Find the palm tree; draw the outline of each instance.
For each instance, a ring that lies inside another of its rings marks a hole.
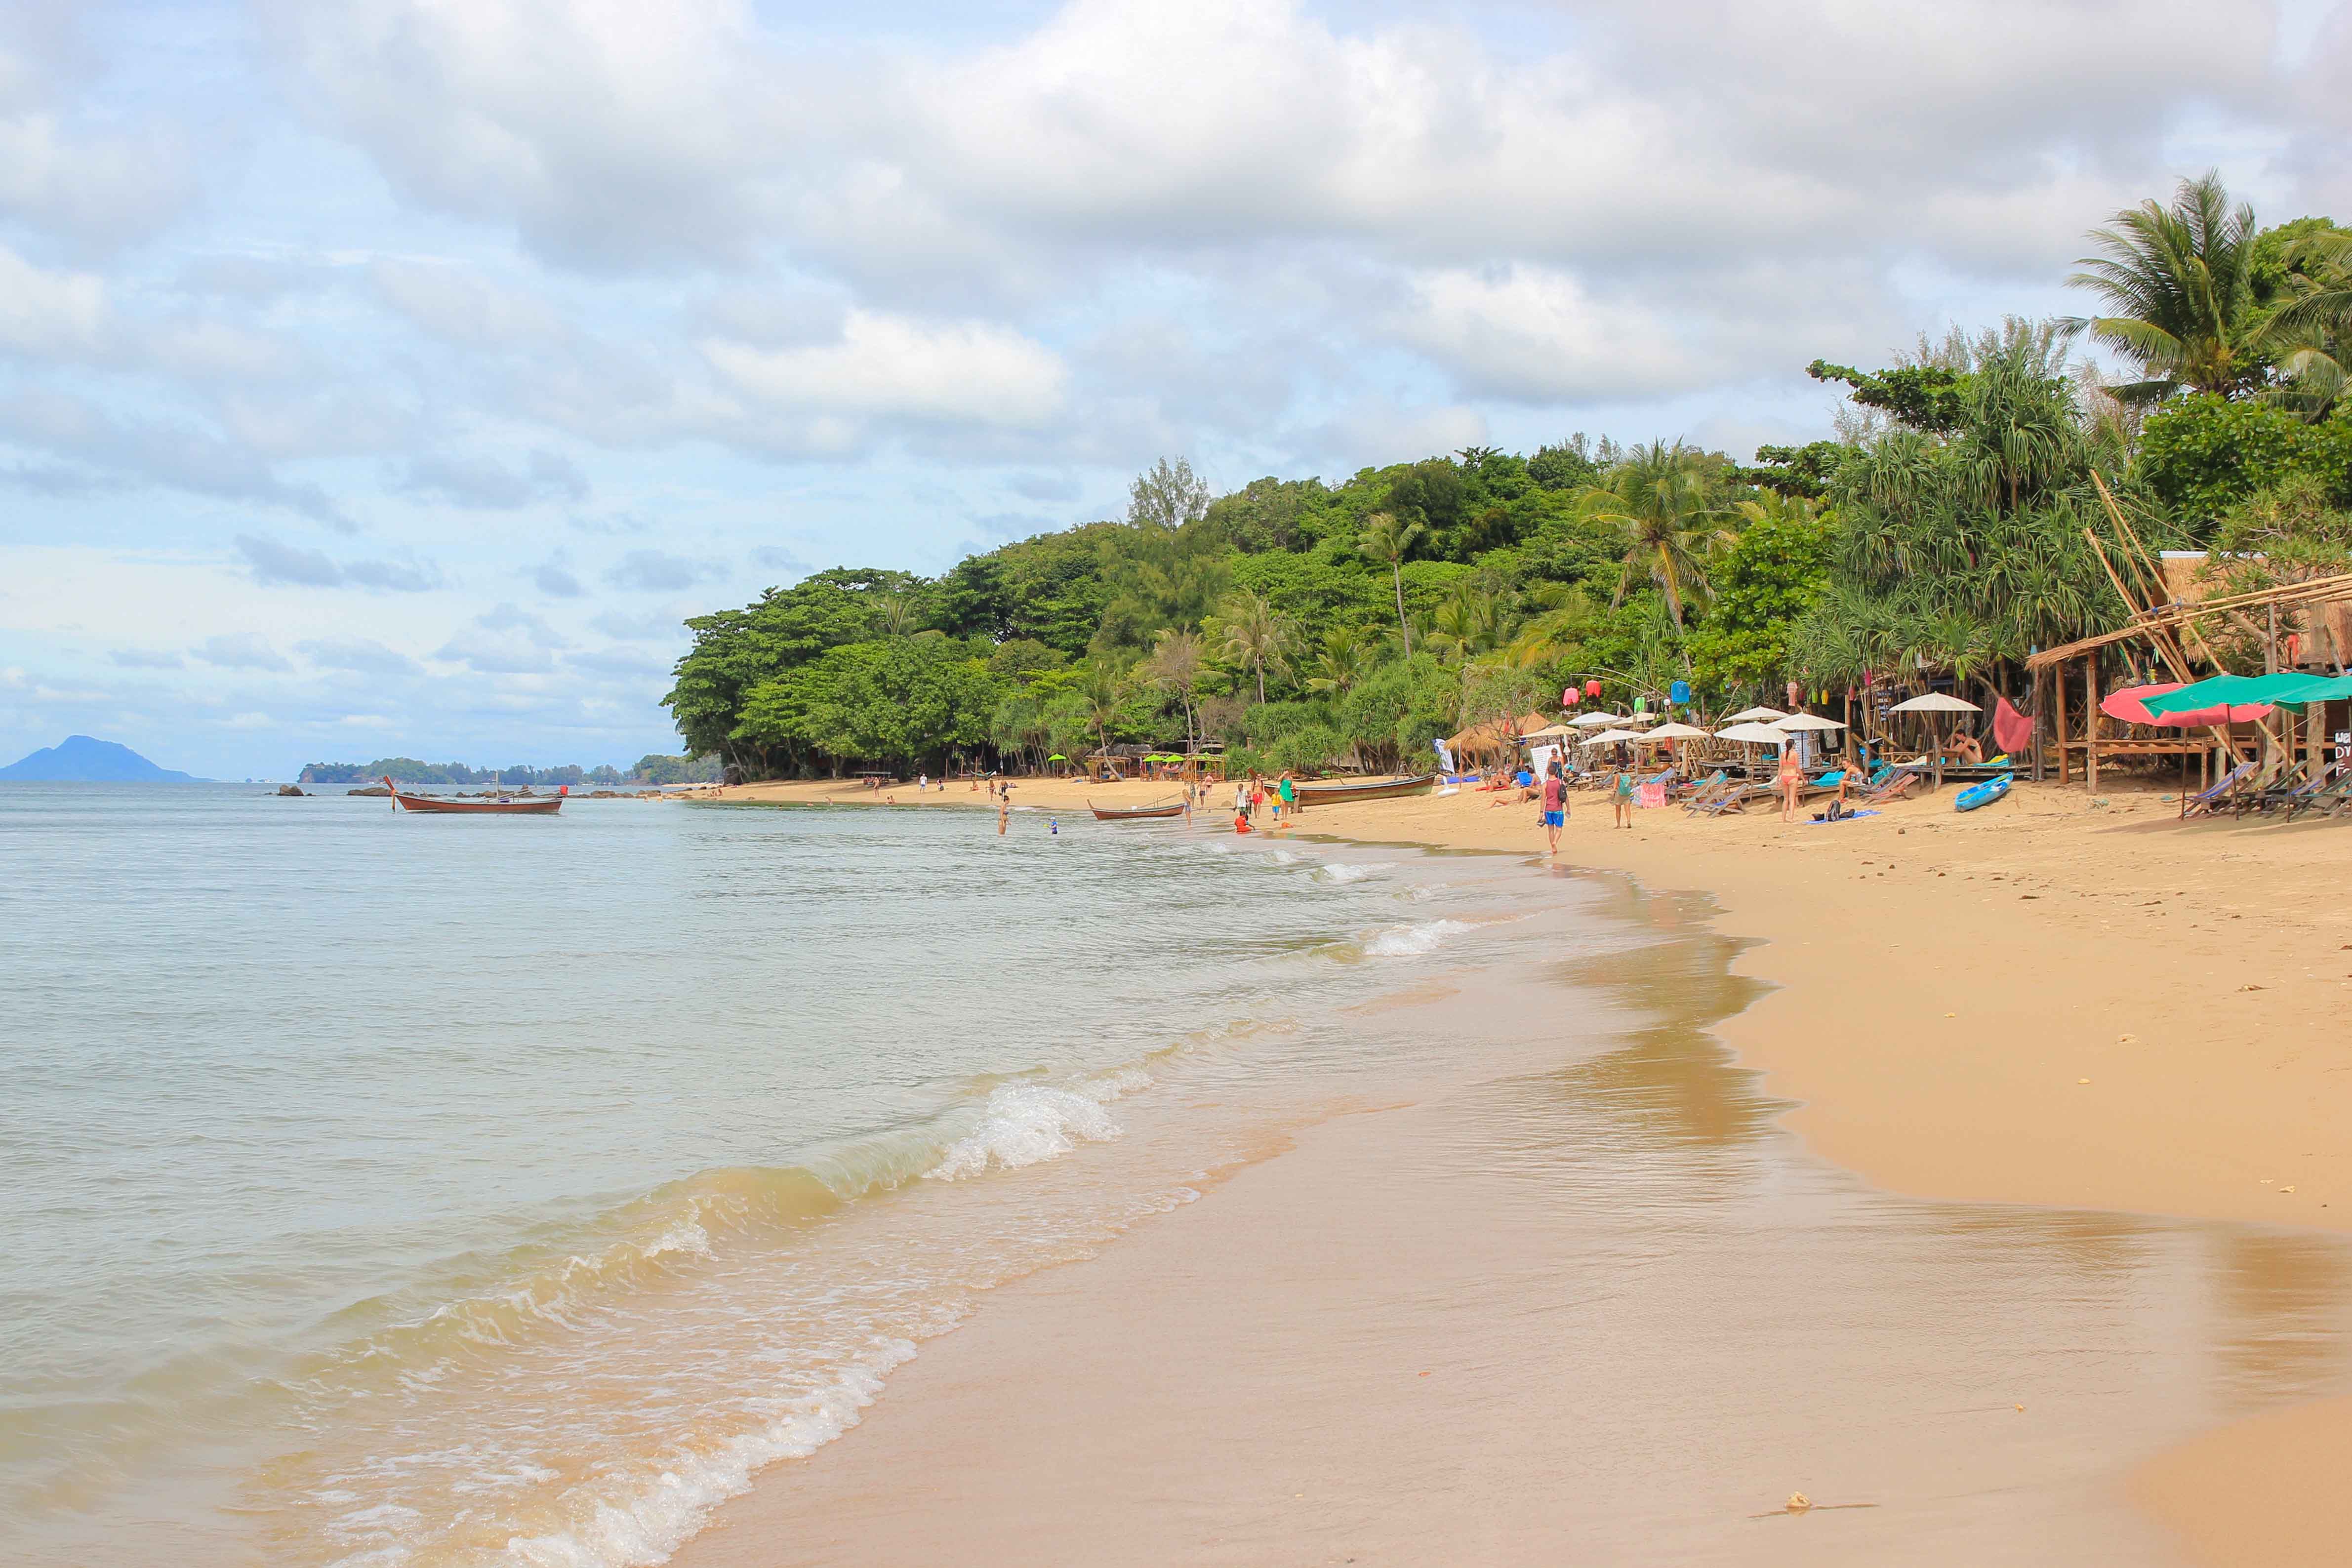
[[[885,636],[893,638],[910,635],[918,627],[921,616],[914,604],[903,595],[893,595],[882,599],[878,605],[880,627]]]
[[[1275,609],[1266,596],[1244,588],[1228,601],[1224,612],[1226,649],[1255,670],[1258,704],[1265,702],[1265,675],[1269,664],[1279,670],[1286,667],[1286,654],[1296,631],[1290,619]]]
[[[1412,639],[1402,591],[1401,564],[1426,531],[1423,524],[1418,520],[1402,521],[1392,513],[1380,512],[1367,517],[1359,538],[1359,549],[1369,558],[1391,565],[1400,629],[1404,653],[1410,657]]]
[[[1626,548],[1613,602],[1621,604],[1635,585],[1646,578],[1662,591],[1677,635],[1684,630],[1686,604],[1707,594],[1706,558],[1734,537],[1723,524],[1698,453],[1681,443],[1654,442],[1634,445],[1601,486],[1586,490],[1578,507],[1585,517],[1618,528]]]
[[[1091,667],[1084,683],[1079,688],[1088,724],[1095,729],[1100,749],[1108,751],[1108,726],[1117,716],[1122,700],[1121,684],[1118,676],[1107,666],[1097,662]]]
[[[2352,234],[2328,233],[2311,235],[2294,246],[2289,255],[2297,270],[2289,277],[2291,296],[2258,335],[2265,348],[2280,354],[2279,366],[2292,380],[2290,386],[2280,390],[2279,400],[2303,405],[2307,418],[2315,422],[2325,417],[2352,385]]]
[[[1315,667],[1318,673],[1306,681],[1310,690],[1343,695],[1357,683],[1370,661],[1371,644],[1361,629],[1337,625],[1326,631]]]
[[[1206,651],[1201,636],[1190,630],[1164,629],[1156,633],[1154,651],[1143,667],[1152,683],[1179,695],[1186,714],[1188,747],[1197,738],[1194,719],[1194,687],[1206,662]]]
[[[2231,206],[2217,171],[2182,183],[2171,207],[2151,200],[2116,214],[2111,226],[2090,233],[2105,255],[2080,258],[2068,285],[2091,289],[2109,307],[2109,314],[2067,323],[2137,362],[2146,380],[2115,392],[2126,401],[2155,402],[2179,387],[2225,394],[2243,387],[2259,368],[2247,342],[2253,314],[2252,267],[2256,222],[2250,205]]]

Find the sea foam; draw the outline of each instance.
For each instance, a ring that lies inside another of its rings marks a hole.
[[[1381,933],[1366,942],[1362,950],[1367,956],[1390,957],[1420,956],[1434,951],[1446,938],[1475,928],[1470,923],[1449,919],[1438,919],[1394,928]]]
[[[949,1145],[938,1166],[926,1174],[940,1180],[978,1176],[992,1167],[1013,1169],[1059,1157],[1083,1143],[1118,1138],[1121,1130],[1105,1108],[1105,1103],[1150,1082],[1148,1076],[1132,1068],[1074,1089],[1037,1083],[1004,1084],[992,1091],[982,1108],[978,1127]]]

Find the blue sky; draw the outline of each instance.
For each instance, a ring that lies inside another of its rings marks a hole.
[[[1833,399],[1800,371],[1814,356],[1875,363],[1922,330],[2077,308],[2058,285],[2094,222],[2212,165],[2269,218],[2345,212],[2352,16],[2335,5],[1667,0],[1444,5],[880,3],[820,9],[702,0],[365,0],[198,5],[16,3],[0,10],[0,762],[80,730],[214,777],[288,776],[304,761],[403,753],[488,763],[622,762],[677,744],[657,702],[687,616],[836,562],[940,570],[976,548],[1120,511],[1127,479],[1160,455],[1186,455],[1222,488],[1263,474],[1329,476],[1476,442],[1523,449],[1576,430],[1748,447],[1826,434]]]

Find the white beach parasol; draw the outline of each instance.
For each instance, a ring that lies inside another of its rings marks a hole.
[[[1843,722],[1801,713],[1773,722],[1771,727],[1786,732],[1842,730],[1847,727]]]
[[[1601,712],[1584,714],[1570,722],[1573,727],[1583,729],[1615,727],[1624,723],[1622,716]]]
[[[1756,706],[1725,716],[1720,722],[1727,725],[1738,725],[1755,722],[1770,722],[1789,716],[1784,711],[1764,706]]]
[[[1930,693],[1895,705],[1889,711],[1895,713],[1979,713],[1982,711],[1979,706],[1945,694]]]
[[[1637,732],[1624,729],[1610,728],[1585,738],[1580,743],[1586,747],[1645,738]]]
[[[1646,732],[1643,738],[1651,742],[1669,740],[1707,738],[1709,732],[1693,726],[1678,722],[1671,722]]]
[[[1715,738],[1748,744],[1785,745],[1790,737],[1788,732],[1768,724],[1752,722],[1733,725],[1715,732]]]
[[[1576,733],[1570,726],[1563,724],[1553,724],[1518,737],[1521,741],[1529,741],[1564,738]]]

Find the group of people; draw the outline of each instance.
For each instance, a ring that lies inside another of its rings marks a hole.
[[[1286,770],[1270,788],[1262,775],[1254,771],[1244,779],[1236,782],[1234,794],[1234,832],[1242,835],[1255,831],[1258,812],[1272,805],[1272,826],[1280,827],[1298,810],[1295,774]]]
[[[1528,766],[1521,766],[1507,783],[1486,786],[1514,789],[1513,804],[1538,803],[1540,824],[1546,829],[1549,851],[1557,853],[1559,837],[1570,813],[1569,795],[1571,776],[1559,758],[1547,758],[1540,779]],[[1612,803],[1612,827],[1632,829],[1638,780],[1629,763],[1622,760],[1610,771],[1604,786]]]

